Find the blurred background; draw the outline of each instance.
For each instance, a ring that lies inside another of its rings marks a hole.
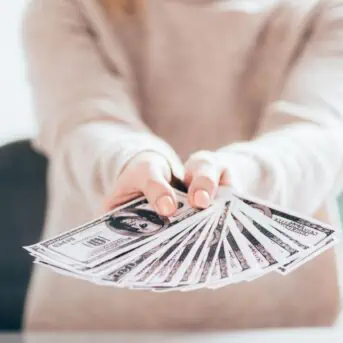
[[[35,127],[29,89],[25,76],[25,61],[22,53],[20,41],[20,19],[27,0],[0,0],[0,146],[0,213],[1,219],[0,260],[0,331],[20,330],[23,304],[30,274],[32,261],[20,247],[38,240],[43,223],[45,203],[45,174],[46,162],[44,158],[30,150],[28,141],[35,133]],[[343,214],[343,208],[341,204],[341,211]]]
[[[0,263],[0,331],[20,330],[22,310],[31,269],[32,261],[20,247],[38,239],[43,222],[45,197],[45,172],[46,162],[44,158],[36,154],[29,149],[28,139],[34,135],[35,130],[30,99],[29,88],[25,78],[25,63],[21,49],[20,36],[20,23],[23,10],[28,0],[0,0],[0,141],[0,214],[1,218]]]
[[[20,17],[27,0],[18,0],[10,1],[0,0],[0,40],[1,44],[0,83],[0,99],[1,103],[0,120],[0,142],[2,145],[8,142],[33,135],[34,129],[30,99],[28,88],[24,75],[24,60],[21,50],[19,37],[20,25]]]

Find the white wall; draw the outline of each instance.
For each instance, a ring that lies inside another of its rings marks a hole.
[[[20,20],[23,9],[28,0],[0,0],[0,145],[18,138],[32,136],[34,129],[28,84],[26,83],[25,76],[24,60],[21,49],[20,40]]]

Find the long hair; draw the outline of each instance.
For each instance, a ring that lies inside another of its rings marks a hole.
[[[110,16],[111,17],[117,17],[122,15],[126,15],[141,14],[144,9],[144,5],[147,0],[100,0],[101,5],[103,6],[105,10]]]

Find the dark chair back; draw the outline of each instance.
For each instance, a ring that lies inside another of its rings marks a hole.
[[[0,246],[0,331],[15,331],[21,328],[23,308],[26,292],[30,277],[32,266],[32,258],[22,249],[23,245],[31,244],[39,240],[43,225],[46,200],[46,172],[47,162],[45,158],[37,153],[32,149],[29,141],[20,141],[0,147],[0,231],[1,235]]]

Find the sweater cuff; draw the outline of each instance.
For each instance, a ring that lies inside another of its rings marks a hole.
[[[235,149],[225,148],[217,151],[218,157],[223,162],[224,166],[228,168],[230,179],[230,183],[234,190],[243,195],[257,195],[259,192],[259,187],[262,181],[265,177],[262,166],[258,160],[252,155],[248,153],[244,152],[235,151]]]

